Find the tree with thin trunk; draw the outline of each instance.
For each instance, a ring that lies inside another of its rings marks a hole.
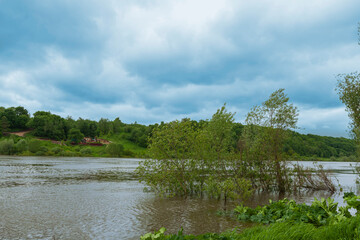
[[[260,167],[260,170],[269,169],[263,172],[265,176],[270,173],[275,173],[275,178],[277,189],[280,193],[284,193],[287,187],[286,184],[290,181],[285,181],[288,176],[286,172],[286,164],[283,151],[284,143],[288,136],[288,129],[296,129],[296,125],[298,118],[298,111],[296,107],[289,103],[289,99],[284,92],[284,89],[279,89],[270,95],[269,99],[263,102],[261,106],[255,106],[248,114],[246,120],[247,125],[245,131],[248,135],[245,134],[246,141],[249,145],[253,144],[253,146],[256,150],[253,149],[252,155],[254,162],[266,167]],[[252,135],[248,133],[252,131]],[[265,186],[268,182],[264,184]]]

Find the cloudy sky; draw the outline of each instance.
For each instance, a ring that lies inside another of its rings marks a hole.
[[[140,0],[58,0],[47,1],[41,0],[0,0],[0,105],[6,107],[22,105],[32,113],[42,109],[65,117],[69,115],[76,119],[80,117],[97,120],[102,117],[113,119],[118,117],[125,122],[137,122],[146,124],[189,117],[196,120],[209,118],[226,101],[229,110],[236,113],[236,121],[242,122],[252,106],[261,104],[275,90],[284,87],[291,101],[300,111],[298,124],[301,132],[333,136],[348,136],[348,117],[334,89],[336,85],[336,74],[360,71],[360,48],[358,44],[357,27],[360,20],[360,0],[257,0],[253,1],[237,0]]]

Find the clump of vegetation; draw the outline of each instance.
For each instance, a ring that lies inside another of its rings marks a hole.
[[[307,223],[294,224],[287,222],[275,223],[268,226],[257,226],[240,232],[235,230],[222,233],[210,233],[194,236],[196,235],[185,235],[181,229],[177,234],[165,235],[166,228],[163,228],[153,233],[148,233],[140,237],[141,240],[285,240],[283,239],[290,240],[335,240],[344,239],[353,240],[360,239],[360,216],[351,218],[347,219],[334,225],[323,226],[318,228],[311,224]]]
[[[152,136],[150,140],[149,151],[150,158],[141,163],[137,170],[141,181],[145,182],[160,195],[175,196],[200,195],[207,194],[209,197],[222,198],[226,201],[227,198],[243,198],[248,196],[251,192],[251,183],[238,174],[237,167],[239,159],[232,144],[232,129],[234,118],[232,113],[227,112],[225,105],[213,115],[212,119],[208,121],[201,126],[195,124],[189,119],[185,119],[160,126],[153,131]]]
[[[357,210],[356,216],[360,214],[360,197],[350,193],[345,195],[344,200],[347,204],[345,207],[338,207],[338,203],[335,203],[332,198],[317,200],[316,198],[310,206],[305,204],[298,204],[293,200],[284,199],[277,201],[273,201],[269,200],[270,204],[263,206],[259,206],[255,208],[250,208],[242,205],[235,208],[234,212],[238,220],[269,224],[270,223],[290,221],[297,224],[301,222],[306,223],[310,223],[317,227],[325,225],[334,224],[344,220],[346,218],[350,218],[352,217],[349,211],[350,207]]]
[[[29,141],[28,144],[28,148],[30,152],[35,153],[40,151],[41,147],[41,141],[39,140],[33,139]]]
[[[289,103],[289,99],[284,92],[283,88],[271,94],[270,98],[261,105],[254,107],[248,115],[246,120],[247,124],[241,132],[240,137],[235,135],[238,129],[234,121],[234,113],[228,112],[225,105],[214,114],[211,119],[200,123],[185,119],[164,124],[154,129],[150,138],[148,151],[150,158],[141,163],[137,170],[140,178],[156,192],[161,195],[172,196],[205,195],[212,198],[223,199],[243,199],[251,195],[252,191],[275,191],[280,193],[298,191],[302,188],[312,188],[317,189],[326,187],[326,189],[334,192],[335,188],[328,174],[320,168],[318,173],[312,175],[312,170],[299,167],[291,168],[288,162],[292,157],[283,151],[284,145],[290,135],[288,130],[296,128],[298,113],[296,107]],[[320,184],[324,179],[326,184]],[[233,143],[237,137],[237,144]]]
[[[111,156],[115,157],[119,157],[123,156],[124,150],[124,148],[122,144],[118,143],[110,143],[106,148],[106,152]]]
[[[0,154],[9,155],[13,154],[15,150],[14,147],[14,143],[13,139],[6,139],[0,142]]]
[[[92,148],[90,147],[84,147],[86,148],[82,148],[80,151],[81,154],[87,155],[91,155],[92,153]]]
[[[182,229],[176,234],[165,235],[166,228],[162,228],[158,231],[141,236],[140,240],[151,240],[155,239],[160,240],[197,239],[228,240],[257,239],[255,240],[266,239],[276,240],[291,239],[302,239],[306,240],[319,239],[360,239],[360,196],[355,196],[354,193],[346,193],[343,200],[348,204],[344,207],[337,207],[338,203],[335,203],[333,199],[328,198],[327,200],[323,199],[319,200],[315,199],[311,206],[303,204],[297,204],[292,200],[285,199],[274,202],[270,201],[270,204],[262,207],[258,207],[254,209],[240,206],[234,210],[240,220],[251,221],[266,224],[271,224],[266,226],[262,225],[243,230],[242,232],[235,230],[222,233],[209,233],[195,236],[193,235],[184,235]],[[349,211],[350,208],[357,209],[356,216],[352,216]]]

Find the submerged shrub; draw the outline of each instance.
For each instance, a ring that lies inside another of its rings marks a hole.
[[[19,140],[16,144],[16,148],[17,152],[21,153],[22,152],[27,151],[28,147],[28,144],[26,140],[24,139]]]
[[[71,157],[76,156],[76,153],[75,153],[71,151],[67,150],[65,151],[61,151],[60,154],[62,156]]]
[[[55,147],[51,149],[52,152],[56,154],[58,154],[63,151],[63,149],[59,147]]]
[[[14,143],[13,139],[6,139],[0,142],[0,154],[9,155],[13,154],[15,150],[14,147]]]
[[[116,157],[120,157],[123,156],[124,150],[124,148],[122,144],[118,143],[110,143],[106,148],[106,152],[112,156]]]
[[[89,155],[92,154],[92,149],[89,147],[85,147],[87,148],[82,148],[80,151],[81,154]]]
[[[33,139],[29,141],[28,146],[29,151],[33,153],[39,152],[41,149],[41,141],[39,140]]]

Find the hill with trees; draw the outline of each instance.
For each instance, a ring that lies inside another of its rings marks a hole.
[[[169,124],[162,122],[159,124],[145,125],[137,123],[124,123],[118,118],[111,120],[102,117],[99,121],[80,118],[76,120],[70,117],[64,118],[50,112],[42,111],[36,111],[32,117],[24,107],[19,106],[17,107],[0,107],[0,135],[2,136],[0,142],[0,154],[37,155],[91,156],[142,157],[147,157],[147,148],[149,144],[148,140],[154,129]],[[288,130],[290,134],[284,145],[283,152],[289,155],[297,158],[306,159],[341,160],[339,161],[355,160],[356,145],[354,140],[346,138],[320,136],[311,134],[302,134]],[[234,122],[232,125],[232,143],[234,147],[239,147],[239,141],[244,129],[244,124]],[[111,142],[102,146],[97,146],[81,143],[84,137],[93,140],[94,143],[99,139],[103,139]],[[199,130],[204,128],[208,124],[209,120],[189,120],[193,128]],[[31,129],[31,132],[24,137],[9,136],[8,132],[13,132]],[[35,141],[39,141],[38,147],[33,147]],[[120,150],[116,151],[115,143]],[[111,148],[109,144],[114,144]]]

